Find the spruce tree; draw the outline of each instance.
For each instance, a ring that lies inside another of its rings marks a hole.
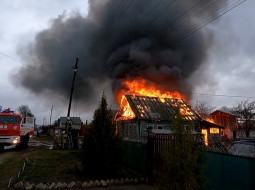
[[[112,111],[108,108],[107,103],[106,96],[103,94],[100,103],[98,107],[94,113],[93,120],[90,125],[90,129],[88,135],[86,135],[84,139],[83,150],[83,170],[86,177],[92,177],[90,178],[98,177],[102,178],[114,176],[116,173],[120,162],[121,156],[121,143],[120,139],[115,134],[115,128]]]

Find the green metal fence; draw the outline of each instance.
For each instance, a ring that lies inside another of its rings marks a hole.
[[[255,190],[255,158],[250,158],[242,157],[211,152],[206,152],[205,157],[205,165],[206,167],[205,174],[208,179],[208,183],[207,190]],[[123,146],[124,146],[123,162],[129,167],[134,169],[142,174],[147,175],[150,173],[148,166],[148,156],[147,144],[135,142],[124,142]]]
[[[209,181],[208,189],[213,190],[255,190],[255,158],[249,158],[230,155],[223,154],[212,152],[206,152],[206,169],[205,173]]]
[[[125,141],[123,143],[124,148],[123,157],[123,163],[127,166],[139,172],[144,175],[146,175],[147,169],[147,144],[137,142],[133,142]]]

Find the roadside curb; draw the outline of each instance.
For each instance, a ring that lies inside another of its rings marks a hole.
[[[27,157],[26,158],[22,166],[15,177],[11,177],[9,180],[8,184],[8,188],[10,188],[19,178],[21,174],[25,169],[26,166],[30,164],[30,162]],[[16,187],[22,186],[24,185],[22,181],[20,181],[13,186]]]
[[[69,189],[78,188],[82,189],[86,189],[96,187],[107,187],[113,185],[131,184],[146,183],[149,181],[144,177],[139,177],[141,178],[120,178],[103,180],[99,180],[79,181],[76,182],[74,181],[68,183],[64,182],[55,182],[44,184],[43,183],[35,184],[34,183],[30,184],[29,182],[24,182],[20,181],[15,184],[14,184],[13,188],[16,189],[23,189],[27,190],[36,189],[64,189],[62,188]]]

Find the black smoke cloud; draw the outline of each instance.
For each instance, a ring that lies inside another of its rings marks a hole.
[[[75,88],[79,92],[77,97],[88,106],[95,95],[103,92],[105,83],[111,82],[112,92],[119,90],[122,79],[141,77],[146,79],[151,82],[158,84],[160,88],[167,90],[175,90],[186,92],[189,96],[195,84],[190,83],[189,79],[192,74],[199,69],[206,60],[211,34],[199,30],[187,37],[198,26],[203,17],[214,17],[219,9],[217,4],[214,8],[206,10],[206,15],[200,15],[200,18],[195,15],[208,7],[208,1],[188,0],[177,1],[171,0],[164,0],[160,1],[148,0],[139,1],[113,0],[102,1],[100,0],[89,0],[90,7],[88,16],[85,18],[77,14],[70,16],[62,15],[52,21],[50,28],[37,33],[34,43],[20,49],[20,53],[22,57],[28,64],[26,68],[22,68],[18,73],[19,77],[16,83],[18,83],[35,94],[40,94],[46,97],[50,97],[55,96],[60,97],[64,100],[68,100],[72,77],[72,70],[76,57],[79,57],[78,74]],[[191,9],[194,4],[195,8]]]

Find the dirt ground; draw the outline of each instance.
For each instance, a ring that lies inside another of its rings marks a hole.
[[[15,155],[16,153],[13,151],[9,151],[7,152],[0,152],[0,164],[2,164],[2,162],[6,159]]]

